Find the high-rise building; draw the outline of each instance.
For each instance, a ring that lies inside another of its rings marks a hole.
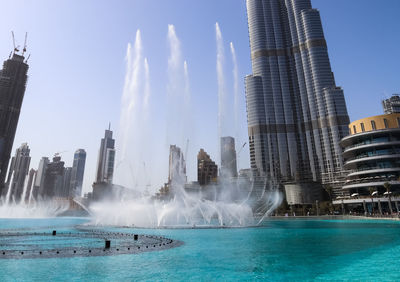
[[[43,197],[45,193],[44,192],[44,182],[47,166],[48,165],[50,161],[49,161],[48,157],[42,157],[42,159],[40,160],[35,179],[34,181],[33,192],[34,197],[37,198],[38,196]]]
[[[201,148],[197,156],[198,179],[198,181],[199,185],[206,185],[210,183],[212,181],[216,181],[218,174],[218,167],[215,163],[206,152],[202,149]]]
[[[385,114],[400,113],[400,98],[399,94],[393,94],[392,97],[383,100],[382,103],[384,110],[384,112]]]
[[[71,179],[71,192],[72,192],[71,196],[81,196],[82,190],[83,181],[85,166],[86,157],[86,153],[84,149],[79,149],[75,152],[74,157]]]
[[[227,178],[233,177],[237,177],[237,163],[236,158],[235,141],[233,137],[227,136],[225,137],[221,137],[221,163],[220,176],[223,177]]]
[[[99,152],[96,179],[96,183],[105,183],[112,184],[114,170],[115,152],[115,141],[112,137],[112,132],[109,126],[109,130],[105,130],[105,136],[101,140],[101,144]]]
[[[16,201],[20,201],[25,185],[25,181],[28,174],[31,157],[29,156],[30,152],[29,146],[24,142],[16,151],[15,155],[12,159],[11,162],[7,182],[8,186],[10,190],[10,196],[14,198]]]
[[[169,183],[173,183],[173,182],[182,184],[186,183],[186,165],[183,154],[180,148],[175,145],[170,145],[169,164],[168,184]]]
[[[0,69],[0,196],[3,192],[8,165],[16,131],[23,99],[26,87],[28,67],[24,56],[16,54],[17,49],[15,49],[12,55],[9,59],[4,62],[2,71]]]
[[[48,163],[46,167],[44,176],[43,185],[43,193],[41,196],[46,198],[59,197],[63,190],[64,178],[64,163],[58,153],[54,155],[53,161]]]
[[[327,46],[324,36],[319,11],[312,8],[310,0],[247,0],[247,10],[253,74],[246,77],[246,97],[251,166],[256,173],[291,188],[295,188],[299,196],[294,203],[304,203],[319,197],[322,190],[320,185],[332,181],[336,173],[341,171],[343,166],[342,149],[338,142],[348,134],[349,119],[342,89],[336,86],[328,55]],[[311,198],[301,193],[314,194]]]

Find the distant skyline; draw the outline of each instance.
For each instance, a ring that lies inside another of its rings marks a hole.
[[[159,156],[162,169],[159,179],[152,185],[159,185],[161,180],[167,181],[168,169],[168,147],[165,136],[165,100],[168,77],[167,66],[169,49],[167,41],[168,24],[173,24],[181,44],[183,56],[188,65],[193,114],[194,137],[189,146],[191,158],[186,160],[189,180],[197,180],[196,156],[201,147],[208,152],[213,160],[218,160],[217,113],[218,109],[215,22],[220,25],[225,52],[224,74],[229,96],[233,97],[233,68],[229,45],[233,41],[238,61],[239,93],[240,140],[236,140],[237,151],[247,139],[244,87],[244,76],[251,73],[251,66],[245,1],[222,0],[218,1],[120,1],[116,2],[106,1],[3,1],[0,4],[4,12],[0,20],[0,60],[5,61],[12,50],[11,29],[15,33],[18,44],[22,46],[26,30],[28,34],[29,77],[14,145],[13,151],[26,141],[31,149],[31,167],[36,169],[42,156],[52,157],[56,152],[67,151],[61,154],[67,166],[72,166],[74,152],[79,148],[85,149],[87,153],[83,192],[91,191],[91,184],[94,180],[100,142],[109,121],[117,139],[122,95],[125,73],[125,59],[128,42],[134,43],[137,28],[141,30],[144,56],[148,58],[155,130],[152,134],[164,147],[165,154]],[[356,0],[313,0],[312,5],[320,11],[331,64],[337,85],[343,88],[351,121],[368,116],[383,114],[381,99],[400,92],[397,68],[400,62],[398,31],[400,27],[398,19],[400,1]],[[247,145],[238,155],[238,169],[250,167]]]

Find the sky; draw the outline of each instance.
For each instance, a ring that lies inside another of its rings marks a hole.
[[[29,77],[12,154],[21,143],[28,142],[31,149],[31,167],[36,169],[42,156],[52,157],[56,152],[60,152],[67,166],[71,166],[75,149],[82,148],[87,152],[86,167],[83,190],[88,193],[94,180],[99,146],[105,130],[110,122],[115,137],[122,136],[120,128],[121,104],[127,67],[126,62],[128,44],[134,45],[138,28],[140,31],[143,57],[147,57],[149,70],[151,122],[147,123],[152,141],[141,145],[152,147],[148,173],[154,190],[167,180],[168,148],[173,139],[167,138],[171,112],[185,112],[184,120],[191,126],[187,135],[190,142],[178,142],[183,151],[188,147],[187,162],[188,180],[196,180],[196,155],[201,147],[207,151],[213,160],[218,161],[218,94],[216,21],[220,27],[224,51],[223,72],[226,94],[229,101],[233,99],[234,86],[233,61],[230,51],[230,41],[234,44],[237,58],[239,95],[237,132],[232,132],[236,138],[239,168],[249,168],[249,152],[247,144],[239,149],[247,140],[244,83],[244,76],[251,73],[251,65],[245,0],[239,0],[139,0],[123,1],[87,0],[83,1],[73,0],[0,0],[2,15],[0,19],[0,58],[6,60],[13,48],[10,31],[15,32],[17,43],[22,46],[25,32],[28,31]],[[332,67],[337,85],[344,89],[350,120],[355,120],[363,117],[382,114],[381,99],[400,92],[398,69],[400,61],[400,23],[398,19],[400,8],[400,0],[312,0],[313,6],[320,11]],[[178,100],[171,101],[168,97],[169,85],[171,81],[168,60],[171,54],[171,47],[168,40],[169,25],[173,25],[180,44],[180,54],[187,63],[191,103],[189,115],[181,108],[186,106]],[[141,132],[132,131],[132,136],[141,136]]]

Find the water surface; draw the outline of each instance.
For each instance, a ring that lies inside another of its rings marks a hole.
[[[0,281],[31,280],[89,281],[170,280],[186,281],[191,280],[287,280],[382,280],[389,281],[400,280],[400,222],[361,220],[269,220],[261,227],[256,228],[192,229],[149,229],[107,228],[132,233],[160,235],[184,241],[184,245],[177,248],[158,252],[104,257],[85,257],[38,259],[0,259]],[[53,230],[74,231],[74,225],[84,223],[85,219],[71,218],[56,218],[52,219],[0,219],[0,230]],[[86,244],[83,239],[79,244]]]

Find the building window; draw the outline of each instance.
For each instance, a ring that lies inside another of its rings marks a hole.
[[[362,133],[363,132],[365,131],[364,123],[360,123]]]
[[[374,120],[371,121],[372,130],[376,130],[376,124]]]
[[[398,126],[400,129],[400,117],[397,117]]]
[[[354,126],[353,124],[353,134],[356,134],[357,133],[356,128],[355,124]]]
[[[384,122],[385,128],[389,128],[389,124],[387,119],[384,119]]]

